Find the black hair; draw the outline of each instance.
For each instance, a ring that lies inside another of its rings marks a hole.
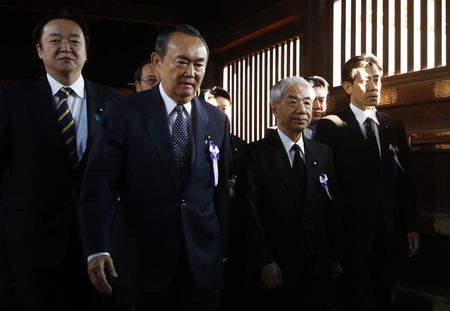
[[[56,10],[51,12],[40,19],[35,26],[32,32],[33,42],[37,44],[41,44],[40,40],[42,36],[44,26],[52,20],[59,19],[71,20],[79,25],[83,33],[84,38],[87,52],[90,43],[88,26],[86,22],[80,13],[76,10],[67,8],[62,9]]]
[[[361,54],[363,55],[358,55],[351,58],[343,65],[341,74],[341,78],[342,82],[346,81],[352,83],[356,77],[356,72],[354,69],[367,67],[365,66],[369,65],[373,65],[377,66],[380,71],[383,71],[382,67],[378,59],[375,55],[371,54]]]
[[[181,25],[170,26],[163,29],[159,34],[156,40],[155,45],[154,51],[163,59],[167,52],[167,48],[169,40],[172,34],[177,32],[185,34],[191,36],[199,38],[203,43],[206,48],[209,57],[209,49],[204,39],[198,30],[189,25],[183,24]]]
[[[142,70],[143,67],[152,62],[149,60],[144,60],[139,63],[139,64],[136,68],[134,72],[134,81],[139,81],[141,80]]]
[[[328,93],[329,84],[323,77],[317,76],[311,76],[304,78],[314,87],[320,87],[324,89]]]
[[[221,97],[226,99],[229,101],[231,101],[231,97],[229,93],[229,92],[224,89],[220,87],[214,86],[216,87],[214,87],[210,89],[210,93],[215,97]]]

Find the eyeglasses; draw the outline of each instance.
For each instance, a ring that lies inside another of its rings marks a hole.
[[[154,76],[150,76],[148,77],[147,77],[143,79],[139,80],[139,82],[143,82],[148,83],[153,85],[159,83],[160,81],[160,80],[158,77]]]

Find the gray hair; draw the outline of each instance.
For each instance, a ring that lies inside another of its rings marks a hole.
[[[314,91],[313,87],[311,85],[308,81],[301,77],[288,77],[290,78],[285,78],[279,81],[271,88],[270,95],[270,100],[271,104],[276,104],[281,102],[287,90],[293,85],[298,85],[303,89],[307,89],[311,90],[311,94],[315,94]]]

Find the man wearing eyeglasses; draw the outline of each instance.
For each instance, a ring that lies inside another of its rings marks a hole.
[[[148,60],[144,60],[146,61],[141,62],[135,71],[134,75],[136,92],[140,92],[151,89],[159,83],[159,74],[157,68]]]

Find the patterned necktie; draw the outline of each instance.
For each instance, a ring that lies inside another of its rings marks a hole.
[[[375,134],[372,127],[373,120],[371,118],[367,118],[364,122],[364,124],[366,132],[366,143],[372,160],[379,161],[380,157],[378,145]]]
[[[191,149],[189,138],[189,129],[187,121],[183,113],[184,108],[183,105],[178,104],[174,109],[177,115],[172,129],[172,140],[174,149],[175,159],[181,175],[182,180],[186,181],[189,174],[190,160],[190,155]]]
[[[68,157],[72,164],[72,169],[76,166],[78,162],[77,154],[76,135],[75,126],[73,118],[67,103],[68,97],[72,91],[72,89],[68,87],[63,87],[57,92],[56,96],[59,98],[56,111],[59,125],[60,126],[66,150]]]
[[[301,184],[303,183],[304,176],[305,172],[305,164],[302,155],[303,153],[299,145],[295,144],[291,147],[291,150],[294,150],[295,153],[292,168],[296,177]]]

